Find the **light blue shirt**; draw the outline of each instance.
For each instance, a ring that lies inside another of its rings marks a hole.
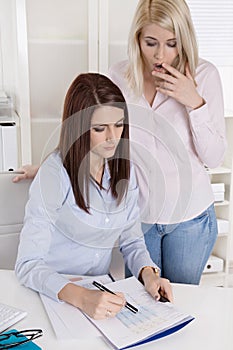
[[[25,216],[24,225],[20,237],[20,241],[15,270],[17,276],[21,283],[54,299],[58,300],[57,294],[69,281],[63,274],[82,275],[97,275],[109,273],[112,249],[117,240],[125,261],[136,278],[143,266],[156,266],[152,261],[146,249],[141,228],[139,211],[137,203],[138,197],[138,188],[133,170],[131,170],[128,193],[118,206],[109,189],[110,177],[107,165],[103,175],[103,190],[96,184],[94,180],[90,180],[89,192],[90,196],[90,214],[79,208],[76,204],[69,177],[61,161],[59,153],[54,152],[44,162],[31,186]]]

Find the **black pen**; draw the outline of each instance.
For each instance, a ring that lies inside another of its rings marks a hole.
[[[161,294],[161,290],[159,288],[160,299],[157,301],[164,302],[170,302],[170,300]]]
[[[169,302],[171,301],[167,298],[161,295],[160,294],[160,299],[157,301],[164,302]]]
[[[92,284],[96,287],[102,291],[105,291],[115,295],[117,294],[110,290],[108,288],[96,281],[95,282],[94,280]],[[126,301],[125,305],[124,306],[128,309],[134,313],[137,313],[138,311],[138,309],[134,306]]]

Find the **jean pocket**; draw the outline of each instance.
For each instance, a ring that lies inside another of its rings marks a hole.
[[[192,220],[193,221],[199,222],[204,220],[208,218],[209,216],[208,211],[206,210]]]

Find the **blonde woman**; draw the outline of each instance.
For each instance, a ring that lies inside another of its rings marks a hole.
[[[217,226],[213,203],[214,201],[209,179],[205,166],[213,168],[221,164],[226,147],[223,100],[221,83],[217,69],[211,63],[199,58],[196,39],[189,8],[184,0],[140,0],[134,16],[129,36],[128,49],[128,60],[116,64],[110,68],[110,77],[121,89],[129,106],[130,116],[132,156],[137,167],[137,175],[140,191],[140,201],[144,233],[147,247],[154,262],[160,267],[163,276],[174,282],[198,284],[205,265],[214,245],[217,235]]]

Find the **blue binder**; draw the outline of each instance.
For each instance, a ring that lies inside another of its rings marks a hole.
[[[128,346],[121,349],[121,350],[128,349],[132,347],[144,344],[152,341],[169,335],[175,332],[176,332],[187,325],[189,323],[195,319],[193,318],[190,319],[178,325],[172,327],[156,335],[154,335],[143,340]]]

